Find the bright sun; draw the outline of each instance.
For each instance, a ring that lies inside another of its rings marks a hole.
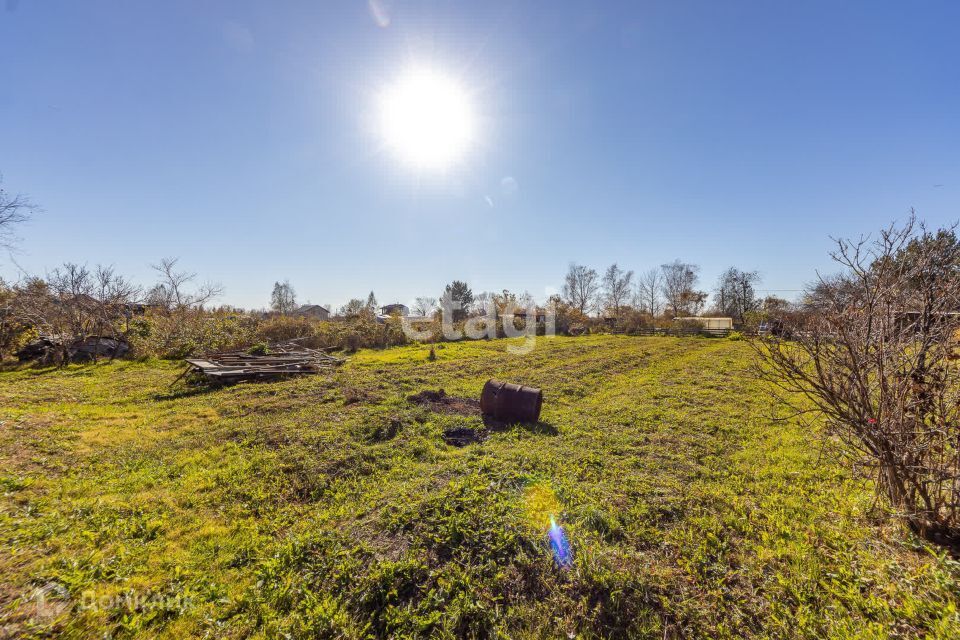
[[[380,95],[380,129],[386,145],[404,161],[421,169],[443,169],[451,166],[461,159],[473,141],[475,130],[474,116],[467,92],[455,80],[429,69],[414,69],[407,72]]]

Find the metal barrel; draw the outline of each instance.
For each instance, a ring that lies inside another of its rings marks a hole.
[[[481,412],[503,422],[523,422],[534,423],[538,421],[541,410],[543,397],[541,389],[502,382],[491,378],[485,384],[482,391],[480,401]]]

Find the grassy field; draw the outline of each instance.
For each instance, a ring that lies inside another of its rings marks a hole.
[[[663,638],[668,637],[960,637],[960,565],[911,539],[873,508],[869,486],[826,461],[798,425],[775,419],[778,410],[747,374],[752,352],[742,341],[701,339],[592,337],[543,339],[528,356],[509,354],[506,340],[444,345],[431,363],[423,346],[357,353],[337,374],[208,390],[168,386],[179,371],[174,362],[125,362],[60,370],[25,369],[0,373],[0,637],[277,637]],[[456,448],[443,442],[445,428],[483,426],[479,416],[439,413],[406,400],[421,390],[443,388],[452,395],[476,398],[488,377],[540,386],[546,395],[541,424],[492,432],[484,442]],[[557,566],[545,538],[550,514],[566,529],[574,555],[570,567]]]

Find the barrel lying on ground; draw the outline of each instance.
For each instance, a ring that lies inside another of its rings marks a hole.
[[[480,401],[481,412],[503,422],[523,422],[534,423],[538,421],[541,409],[543,396],[540,389],[531,387],[502,382],[491,378],[485,384],[482,391]]]

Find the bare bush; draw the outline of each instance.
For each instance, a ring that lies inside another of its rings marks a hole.
[[[839,240],[832,257],[843,270],[838,275],[821,279],[809,292],[803,312],[784,315],[784,332],[791,340],[771,336],[753,341],[761,357],[761,372],[801,417],[819,422],[839,453],[874,475],[878,492],[916,534],[960,552],[960,370],[957,365],[958,332],[960,325],[960,245],[952,229],[929,232],[912,218],[904,227],[890,226],[873,239]]]
[[[251,316],[222,309],[213,310],[185,307],[172,313],[161,309],[149,309],[146,314],[134,320],[129,337],[133,350],[137,355],[176,359],[222,350],[245,349],[257,343],[257,320]]]
[[[0,188],[0,247],[11,248],[17,240],[13,230],[18,225],[27,221],[36,208],[27,198],[21,195],[12,195]],[[2,183],[2,176],[0,176],[0,183]]]
[[[300,339],[303,346],[312,347],[320,346],[309,340],[315,335],[315,328],[318,323],[306,317],[288,316],[277,316],[261,320],[257,328],[257,336],[262,342],[271,343],[283,342],[294,339]]]
[[[139,296],[141,290],[115,271],[112,267],[98,266],[92,271],[82,264],[66,263],[44,278],[29,278],[15,288],[13,312],[21,323],[35,328],[41,333],[54,337],[61,351],[56,360],[68,362],[70,347],[88,337],[119,337],[125,330],[125,324],[130,315],[130,308]]]
[[[164,258],[157,264],[152,266],[159,276],[159,282],[147,293],[147,304],[171,311],[188,308],[201,307],[223,293],[223,288],[220,284],[212,283],[205,283],[193,286],[198,274],[191,272],[177,270],[178,258]]]

